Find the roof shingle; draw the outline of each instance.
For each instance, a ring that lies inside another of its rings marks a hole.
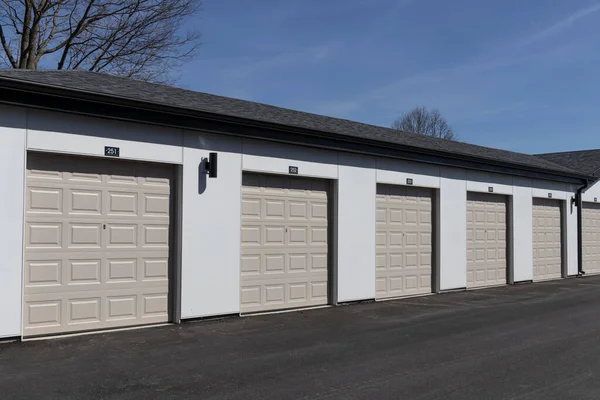
[[[572,169],[579,171],[583,174],[591,176],[600,177],[600,149],[595,149],[593,150],[588,150],[565,152],[538,154],[537,156]]]
[[[550,159],[455,141],[449,141],[411,133],[401,132],[388,128],[282,108],[264,104],[187,90],[170,86],[117,77],[105,74],[81,71],[21,70],[0,70],[0,79],[9,79],[30,82],[36,84],[61,88],[167,106],[183,109],[270,123],[285,126],[314,130],[320,132],[372,140],[384,143],[397,144],[425,150],[434,150],[451,155],[461,155],[475,157],[482,161],[494,161],[524,167],[541,169],[555,173],[572,175],[581,173],[562,164],[557,164]]]

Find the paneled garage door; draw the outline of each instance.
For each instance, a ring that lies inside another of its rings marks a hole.
[[[420,188],[391,185],[377,185],[376,219],[377,223],[376,236],[376,297],[381,299],[416,294],[431,293],[432,255],[432,190]]]
[[[556,279],[561,277],[562,265],[562,239],[561,216],[561,202],[557,200],[533,198],[533,261],[534,265],[533,276],[534,280],[541,280]]]
[[[242,190],[241,275],[241,312],[251,312],[328,304],[328,182],[321,180],[282,176],[244,173]]]
[[[169,224],[171,169],[167,167],[116,160],[70,157],[29,152],[27,162],[27,182],[25,226],[24,317],[24,336],[164,322],[169,320]]]
[[[467,287],[482,287],[506,284],[507,261],[506,252],[506,231],[507,225],[506,221],[507,209],[505,196],[469,192],[467,196]]]
[[[583,203],[582,215],[583,223],[583,268],[586,274],[600,274],[600,204],[588,203]]]

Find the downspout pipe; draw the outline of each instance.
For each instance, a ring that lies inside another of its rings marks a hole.
[[[584,185],[577,189],[575,201],[576,201],[577,213],[577,240],[578,248],[577,246],[578,262],[578,272],[577,276],[581,277],[586,274],[583,268],[583,223],[582,196],[582,192],[589,187],[589,181],[586,181]]]

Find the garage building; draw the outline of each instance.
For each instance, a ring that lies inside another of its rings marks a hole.
[[[590,199],[596,172],[548,157],[528,155],[394,131],[386,128],[279,108],[272,106],[83,71],[36,71],[0,70],[0,180],[4,193],[0,200],[0,253],[0,337],[29,337],[180,321],[188,319],[330,305],[365,300],[394,298],[576,276],[580,271],[580,259],[591,271],[600,271],[600,212]],[[584,214],[584,257],[578,257],[578,210]]]

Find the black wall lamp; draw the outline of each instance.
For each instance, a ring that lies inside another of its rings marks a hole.
[[[218,157],[217,158],[217,153],[211,152],[208,158],[204,158],[203,160],[205,173],[208,174],[209,178],[216,178],[217,176],[218,165],[217,161]]]

